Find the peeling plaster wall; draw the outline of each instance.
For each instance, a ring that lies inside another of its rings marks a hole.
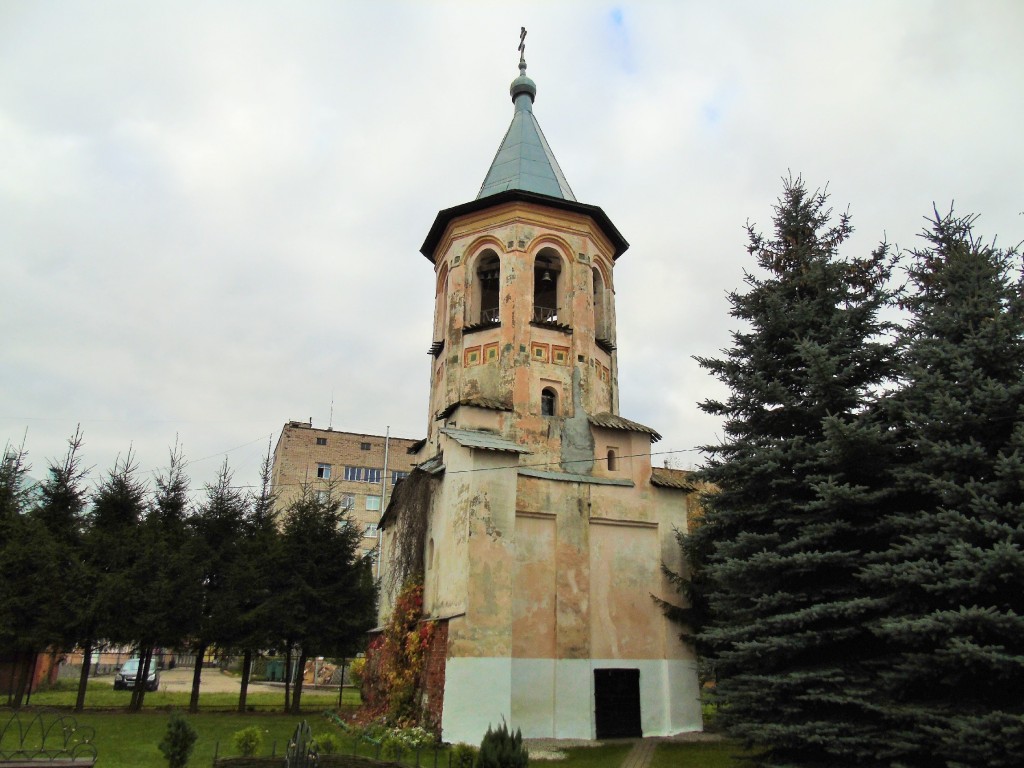
[[[515,598],[513,604],[514,647],[516,656],[537,657],[547,654],[553,643],[557,658],[607,657],[658,658],[670,653],[664,638],[666,621],[653,601],[637,600],[637,595],[657,594],[667,596],[674,593],[661,574],[660,563],[677,561],[674,530],[686,525],[685,493],[654,489],[558,482],[529,477],[519,477],[517,502]]]
[[[591,599],[593,606],[590,636],[592,655],[598,658],[658,659],[666,654],[663,633],[651,630],[662,623],[650,610],[660,611],[648,597],[660,587],[660,550],[657,527],[637,527],[626,525],[595,524],[590,527]]]
[[[524,516],[520,514],[516,520],[516,572],[513,603],[513,655],[517,658],[553,659],[556,654],[556,601],[555,562],[556,528],[554,515],[543,517]]]
[[[679,561],[673,529],[686,527],[686,493],[651,486],[650,435],[592,426],[588,416],[618,410],[613,247],[599,226],[586,214],[515,200],[451,219],[432,256],[439,276],[435,323],[445,347],[432,362],[428,439],[420,460],[443,453],[445,469],[431,507],[425,587],[427,613],[449,619],[442,724],[445,740],[478,743],[486,728],[504,719],[529,737],[594,738],[594,668],[619,667],[640,669],[642,727],[646,736],[701,728],[694,658],[649,595],[676,596],[659,567]],[[557,322],[534,322],[534,262],[541,252],[558,260],[550,264],[558,282]],[[490,431],[528,450],[528,454],[465,448],[439,430],[446,426]],[[476,267],[492,253],[499,258],[498,297],[499,323],[482,322],[483,286]],[[546,387],[558,393],[554,415],[541,415],[541,392]],[[595,313],[594,269],[604,285],[600,334]],[[557,480],[520,474],[518,468],[574,474]],[[501,411],[463,404],[476,398],[503,404]],[[617,456],[614,469],[606,463],[609,449]]]
[[[469,494],[466,484],[445,480],[434,495],[430,514],[426,545],[424,584],[424,609],[428,616],[445,617],[460,615],[466,611],[466,594],[469,575],[469,519],[465,507],[460,507],[456,500]],[[432,541],[434,546],[432,552],[430,546]]]
[[[508,453],[492,451],[470,451],[445,437],[446,476],[443,485],[452,484],[453,493],[447,497],[442,513],[451,518],[465,534],[466,547],[465,572],[459,573],[466,620],[451,624],[449,631],[449,655],[454,656],[507,656],[511,654],[512,581],[514,574],[514,510],[516,471]],[[444,589],[454,597],[456,591],[446,585]]]
[[[436,555],[427,568],[428,613],[450,618],[446,667],[443,736],[446,740],[476,742],[487,726],[503,718],[530,737],[594,738],[593,670],[604,666],[640,669],[642,726],[647,736],[701,728],[694,656],[679,639],[679,628],[667,621],[649,595],[673,598],[677,595],[660,570],[661,563],[680,567],[674,530],[686,528],[687,492],[651,486],[651,466],[642,460],[623,461],[612,475],[633,485],[557,481],[517,474],[515,453],[467,449],[441,435],[446,467],[431,513],[431,531]],[[648,435],[593,428],[591,439],[599,446],[612,439],[627,453],[649,450]],[[469,408],[459,419],[462,427],[502,427],[508,414]]]
[[[561,425],[561,463],[564,470],[569,472],[589,474],[594,469],[594,438],[584,405],[581,370],[577,368],[573,371],[572,390],[573,410],[563,418]]]
[[[553,210],[535,204],[514,202],[454,219],[440,242],[434,260],[440,287],[435,306],[435,328],[443,330],[444,349],[432,365],[430,414],[436,414],[449,404],[479,396],[508,402],[518,415],[540,414],[540,381],[548,381],[560,392],[561,415],[572,416],[581,406],[587,413],[617,412],[617,357],[596,346],[593,283],[593,267],[599,264],[606,283],[606,324],[614,338],[614,293],[612,285],[612,246],[598,226],[587,215]],[[565,325],[564,329],[534,324],[534,261],[541,251],[557,254],[561,264],[558,322]],[[500,261],[499,307],[500,326],[479,328],[479,289],[476,268],[484,253],[495,253]],[[556,440],[549,448],[552,457],[558,458],[557,436],[523,423],[524,439],[545,443]],[[428,424],[428,440],[436,445],[434,421]]]

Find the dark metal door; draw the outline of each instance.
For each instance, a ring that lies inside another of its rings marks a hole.
[[[594,669],[596,738],[600,739],[613,738],[642,737],[639,678],[639,669]]]

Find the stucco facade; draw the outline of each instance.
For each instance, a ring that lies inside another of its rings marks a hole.
[[[430,485],[427,509],[413,509],[397,493],[384,518],[382,565],[387,568],[402,514],[424,514],[424,614],[445,624],[443,674],[434,673],[427,693],[447,741],[478,742],[487,727],[505,721],[528,737],[591,738],[612,735],[608,724],[618,717],[607,680],[614,678],[642,735],[661,735],[702,728],[695,659],[651,597],[675,595],[660,567],[682,568],[674,531],[686,528],[688,488],[682,473],[652,469],[650,456],[655,430],[619,416],[614,266],[628,245],[601,209],[576,202],[543,136],[516,138],[517,122],[533,131],[532,104],[536,90],[523,63],[511,90],[517,113],[477,200],[440,212],[421,250],[434,266],[436,294],[427,438],[418,447],[412,481]],[[546,173],[558,182],[537,190],[522,169],[536,176]],[[391,611],[387,590],[381,600],[381,620]]]

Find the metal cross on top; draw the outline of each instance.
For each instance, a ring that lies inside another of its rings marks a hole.
[[[518,49],[521,55],[520,60],[522,63],[525,58],[525,40],[527,33],[526,27],[521,27],[520,39],[520,43]]]

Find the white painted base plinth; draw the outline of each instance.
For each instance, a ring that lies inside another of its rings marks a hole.
[[[591,659],[577,660],[484,658],[449,658],[446,665],[442,729],[444,741],[478,744],[489,726],[499,726],[503,719],[513,729],[520,728],[525,738],[595,739],[593,670],[603,668],[631,668],[640,670],[641,725],[644,736],[660,736],[703,729],[695,662],[668,660]]]

